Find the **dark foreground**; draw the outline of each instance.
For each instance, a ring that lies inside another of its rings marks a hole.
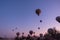
[[[24,34],[23,32],[21,38],[20,36],[19,38],[20,34],[19,32],[16,33],[16,37],[14,38],[0,38],[0,40],[60,40],[60,32],[54,28],[50,28],[46,31],[48,32],[43,35],[44,34],[40,33],[38,38],[35,34],[36,33],[31,30],[30,29],[29,33],[27,37],[24,36]],[[33,36],[33,34],[34,34],[34,35]]]

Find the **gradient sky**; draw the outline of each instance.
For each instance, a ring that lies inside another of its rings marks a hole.
[[[10,37],[14,37],[16,32],[21,32],[19,33],[25,32],[26,36],[27,35],[29,30],[32,30],[36,32],[36,34],[43,33],[44,33],[48,30],[46,29],[53,27],[51,28],[56,27],[57,31],[58,30],[60,29],[60,23],[59,23],[54,19],[58,16],[60,16],[60,0],[0,0],[0,36],[4,37],[5,36]],[[40,8],[42,12],[41,12],[40,16],[37,16],[35,12],[36,8],[37,9]],[[17,30],[14,30],[14,32],[11,30],[14,29],[17,27]],[[39,30],[36,28],[40,27],[40,30]],[[40,21],[41,20],[44,22],[40,23]]]

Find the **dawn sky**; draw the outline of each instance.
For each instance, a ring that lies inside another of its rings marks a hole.
[[[46,29],[53,27],[51,28],[56,27],[57,30],[60,30],[60,23],[59,23],[54,19],[58,16],[60,16],[60,0],[0,0],[0,36],[4,37],[5,36],[10,37],[14,37],[16,32],[18,32],[22,33],[23,32],[27,35],[30,29],[31,30],[32,30],[36,32],[36,35],[40,33],[44,33],[48,30]],[[40,16],[37,16],[35,12],[36,8],[37,10],[38,8],[41,9],[41,13]],[[36,29],[39,27],[40,27],[40,30]],[[42,20],[42,23],[40,23],[40,20]],[[14,32],[11,30],[14,29]],[[17,30],[16,28],[17,26]]]

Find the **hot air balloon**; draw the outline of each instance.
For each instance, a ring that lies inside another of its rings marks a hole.
[[[14,31],[14,29],[11,30]]]
[[[22,32],[22,37],[24,37],[24,32]]]
[[[24,32],[22,32],[22,35],[24,35]]]
[[[37,28],[40,29],[40,27]]]
[[[47,32],[50,34],[53,34],[53,29],[51,28],[49,28]]]
[[[60,16],[57,16],[56,19],[56,21],[60,23]]]
[[[14,29],[19,29],[17,27]]]
[[[17,32],[16,35],[19,36],[20,34],[21,33]]]
[[[42,22],[42,20],[39,21]]]
[[[40,9],[36,9],[36,11],[35,11],[38,16],[40,15],[41,11]]]
[[[33,33],[32,29],[31,31],[30,29],[29,34],[32,35]]]

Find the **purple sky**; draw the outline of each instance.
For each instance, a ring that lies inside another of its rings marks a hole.
[[[36,34],[42,33],[46,32],[48,28],[53,27],[57,27],[55,28],[59,30],[60,26],[59,28],[60,24],[60,23],[59,23],[54,19],[58,16],[60,16],[60,0],[0,0],[0,36],[9,36],[9,37],[13,36],[14,37],[16,32],[21,32],[19,33],[25,32],[26,36],[27,35],[29,30],[32,30],[36,32]],[[40,8],[42,12],[40,15],[41,16],[37,16],[35,12],[35,10],[38,8]],[[14,31],[14,32],[11,30],[16,28],[17,26],[17,30]],[[40,30],[36,29],[39,27],[40,27]],[[40,21],[41,20],[44,22],[40,23]]]

